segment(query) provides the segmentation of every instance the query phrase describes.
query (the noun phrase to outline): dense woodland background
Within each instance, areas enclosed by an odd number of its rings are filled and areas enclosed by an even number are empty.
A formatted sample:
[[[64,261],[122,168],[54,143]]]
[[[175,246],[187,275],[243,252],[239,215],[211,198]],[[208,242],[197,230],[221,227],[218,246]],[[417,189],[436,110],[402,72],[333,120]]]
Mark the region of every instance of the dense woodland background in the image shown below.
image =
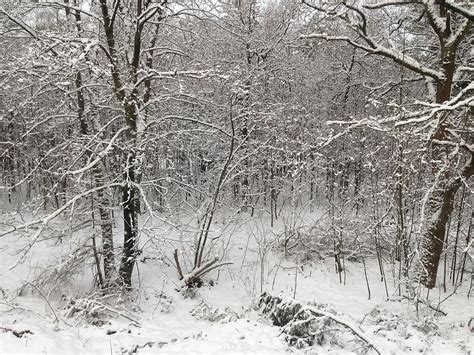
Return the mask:
[[[377,258],[382,281],[386,271],[396,273],[398,293],[412,296],[419,285],[454,289],[463,282],[472,282],[473,169],[474,11],[468,1],[420,1],[136,0],[2,0],[0,6],[0,146],[1,206],[5,218],[1,222],[2,237],[15,233],[23,243],[18,255],[18,264],[26,259],[34,244],[53,240],[67,244],[78,230],[87,230],[87,238],[56,271],[71,276],[80,265],[92,261],[97,287],[135,286],[132,281],[137,258],[147,258],[151,249],[158,248],[173,263],[184,287],[200,286],[204,275],[232,261],[214,226],[218,215],[226,227],[218,233],[231,234],[233,221],[262,215],[262,224],[282,223],[284,228],[280,234],[261,236],[261,250],[272,248],[300,261],[331,257],[342,283],[345,279],[345,262]],[[35,286],[45,288],[49,273],[41,274]],[[181,239],[167,238],[170,227]],[[318,219],[305,218],[312,211],[319,211]]]

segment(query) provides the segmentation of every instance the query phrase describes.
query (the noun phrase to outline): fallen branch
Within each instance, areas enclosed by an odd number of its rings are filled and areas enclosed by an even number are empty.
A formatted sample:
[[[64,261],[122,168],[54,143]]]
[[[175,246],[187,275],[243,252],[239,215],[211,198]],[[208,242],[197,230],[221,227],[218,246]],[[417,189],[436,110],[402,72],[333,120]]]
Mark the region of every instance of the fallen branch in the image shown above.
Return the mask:
[[[136,326],[140,326],[140,322],[132,317],[118,310],[117,310],[110,306],[100,302],[96,300],[89,300],[93,303],[101,307],[102,307],[108,311],[126,319],[130,321],[136,325]]]
[[[316,308],[308,306],[304,306],[299,312],[308,311],[314,315],[327,317],[331,319],[337,323],[352,331],[355,335],[365,342],[379,354],[382,354],[383,352],[375,342],[374,340],[369,337],[362,331],[356,328],[358,327],[352,324],[347,321],[332,314],[328,312],[320,310]]]
[[[29,330],[25,330],[19,331],[9,328],[4,327],[0,327],[0,330],[2,330],[2,332],[10,332],[15,336],[18,338],[22,338],[25,334],[29,334],[33,335],[34,334],[33,332]]]
[[[286,333],[286,340],[290,346],[296,345],[299,349],[307,345],[312,346],[317,344],[321,345],[326,341],[332,342],[335,338],[327,340],[325,335],[329,332],[346,329],[350,330],[355,336],[360,339],[376,352],[379,354],[383,353],[379,345],[357,326],[343,319],[328,311],[316,307],[315,305],[309,306],[290,299],[286,300],[280,297],[271,295],[267,293],[263,293],[260,298],[259,305],[263,314],[267,315],[272,321],[274,325],[282,327],[282,333]],[[343,328],[336,328],[341,325]]]
[[[122,351],[122,353],[135,354],[137,353],[139,349],[143,349],[147,347],[148,347],[152,348],[155,344],[155,342],[149,341],[151,342],[147,342],[142,345],[135,345],[130,349],[128,351],[124,349],[122,349],[126,351]]]
[[[93,298],[92,297],[86,298],[74,299],[70,299],[66,308],[66,317],[70,318],[73,316],[77,317],[78,315],[82,316],[86,319],[97,321],[102,320],[99,318],[111,317],[110,313],[120,317],[122,317],[132,322],[135,326],[140,327],[140,322],[131,316],[105,303]]]

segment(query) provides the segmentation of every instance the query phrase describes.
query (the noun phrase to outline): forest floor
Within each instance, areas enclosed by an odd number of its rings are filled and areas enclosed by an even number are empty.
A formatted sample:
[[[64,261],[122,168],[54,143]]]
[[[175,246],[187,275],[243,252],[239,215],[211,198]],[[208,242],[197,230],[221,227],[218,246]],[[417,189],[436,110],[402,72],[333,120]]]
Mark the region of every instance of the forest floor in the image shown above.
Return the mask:
[[[474,335],[467,324],[474,315],[474,300],[466,298],[469,286],[467,282],[453,292],[452,286],[445,292],[440,289],[431,290],[429,302],[435,309],[439,306],[446,316],[420,303],[417,311],[414,303],[399,297],[393,280],[387,274],[387,288],[381,280],[377,260],[368,258],[365,263],[372,296],[369,300],[362,262],[345,262],[345,283],[341,283],[331,258],[303,262],[297,258],[285,258],[281,250],[272,247],[269,231],[249,226],[250,221],[238,226],[222,228],[229,237],[220,241],[226,256],[233,264],[209,275],[213,281],[212,286],[207,283],[189,298],[176,291],[177,278],[175,268],[171,261],[174,247],[183,243],[168,233],[165,243],[153,233],[153,227],[147,230],[153,236],[140,258],[134,284],[137,288],[126,296],[115,296],[107,299],[99,295],[92,296],[85,291],[92,289],[92,265],[87,265],[75,270],[73,280],[67,288],[58,273],[58,284],[44,289],[32,287],[18,295],[19,288],[32,282],[46,265],[58,266],[60,256],[68,255],[81,241],[80,236],[73,242],[58,243],[56,239],[43,241],[34,246],[25,262],[10,270],[18,258],[16,252],[21,243],[15,235],[3,236],[0,246],[0,354],[233,354],[326,353],[330,354],[359,353],[375,353],[361,342],[346,343],[343,336],[312,347],[300,349],[288,346],[280,328],[272,324],[257,307],[259,295],[264,291],[303,302],[315,302],[335,312],[339,318],[356,325],[387,354],[421,353],[426,354],[474,354]]]

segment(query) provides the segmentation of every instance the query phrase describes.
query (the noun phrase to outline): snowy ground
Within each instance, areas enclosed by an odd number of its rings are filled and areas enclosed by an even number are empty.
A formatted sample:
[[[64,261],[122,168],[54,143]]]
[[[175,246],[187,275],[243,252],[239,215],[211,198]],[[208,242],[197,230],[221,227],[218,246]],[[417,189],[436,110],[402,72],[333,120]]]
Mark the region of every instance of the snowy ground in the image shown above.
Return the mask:
[[[391,280],[387,282],[390,298],[387,302],[385,286],[380,280],[376,260],[368,260],[367,264],[371,296],[369,301],[362,264],[346,262],[346,285],[341,284],[331,259],[301,263],[297,269],[294,261],[285,260],[279,252],[271,248],[271,232],[254,221],[232,225],[223,216],[215,228],[221,228],[222,236],[215,248],[227,251],[226,258],[235,263],[210,276],[217,281],[213,286],[205,285],[194,299],[187,298],[175,291],[177,279],[175,269],[170,260],[173,248],[178,247],[180,236],[165,232],[166,242],[153,243],[140,258],[149,258],[139,262],[135,285],[140,289],[131,294],[129,299],[114,298],[102,302],[111,308],[106,313],[115,315],[101,324],[89,324],[79,315],[68,316],[68,299],[85,305],[81,298],[91,287],[91,266],[83,267],[69,287],[32,293],[27,292],[17,297],[17,289],[27,281],[33,280],[43,265],[54,264],[59,255],[65,255],[73,243],[58,244],[52,241],[45,241],[32,248],[26,262],[9,271],[18,257],[14,252],[19,246],[15,236],[2,237],[0,247],[1,268],[0,275],[0,354],[175,354],[275,354],[289,352],[342,354],[354,352],[354,344],[332,345],[302,349],[289,348],[281,335],[281,329],[272,325],[257,309],[256,302],[261,291],[267,291],[305,302],[314,301],[336,311],[339,317],[357,325],[387,353],[469,354],[474,352],[474,333],[470,332],[467,322],[474,316],[474,301],[467,299],[468,284],[457,289],[455,293],[442,302],[440,307],[447,315],[441,315],[421,304],[417,315],[414,304],[400,299]],[[435,306],[452,293],[436,289],[431,291],[430,302]],[[156,240],[163,240],[150,225],[148,235],[155,233]],[[365,347],[359,347],[358,353],[373,352]],[[11,331],[30,331],[20,337]],[[94,304],[88,304],[88,309],[93,311]]]

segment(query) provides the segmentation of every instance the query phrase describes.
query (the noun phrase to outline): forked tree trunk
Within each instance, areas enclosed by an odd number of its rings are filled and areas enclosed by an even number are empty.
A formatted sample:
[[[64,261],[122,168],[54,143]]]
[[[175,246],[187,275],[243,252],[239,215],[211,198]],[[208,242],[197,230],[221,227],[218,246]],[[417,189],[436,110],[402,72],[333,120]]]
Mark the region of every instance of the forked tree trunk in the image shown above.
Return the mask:
[[[148,21],[138,21],[134,34],[132,62],[128,63],[131,76],[130,83],[134,89],[127,93],[123,80],[128,77],[121,70],[117,53],[114,28],[116,11],[109,12],[109,5],[107,0],[99,0],[107,46],[109,54],[110,67],[114,91],[117,100],[123,105],[124,119],[128,129],[127,133],[126,152],[127,156],[124,171],[124,181],[122,199],[122,203],[124,223],[124,239],[122,259],[119,271],[119,281],[126,289],[131,289],[131,279],[138,251],[138,220],[140,195],[137,186],[140,175],[138,167],[137,144],[137,125],[139,117],[138,111],[139,96],[137,83],[141,56],[142,34],[143,27]],[[136,19],[140,18],[145,5],[141,0],[137,0],[136,7]],[[162,1],[161,5],[165,5],[166,1]]]

